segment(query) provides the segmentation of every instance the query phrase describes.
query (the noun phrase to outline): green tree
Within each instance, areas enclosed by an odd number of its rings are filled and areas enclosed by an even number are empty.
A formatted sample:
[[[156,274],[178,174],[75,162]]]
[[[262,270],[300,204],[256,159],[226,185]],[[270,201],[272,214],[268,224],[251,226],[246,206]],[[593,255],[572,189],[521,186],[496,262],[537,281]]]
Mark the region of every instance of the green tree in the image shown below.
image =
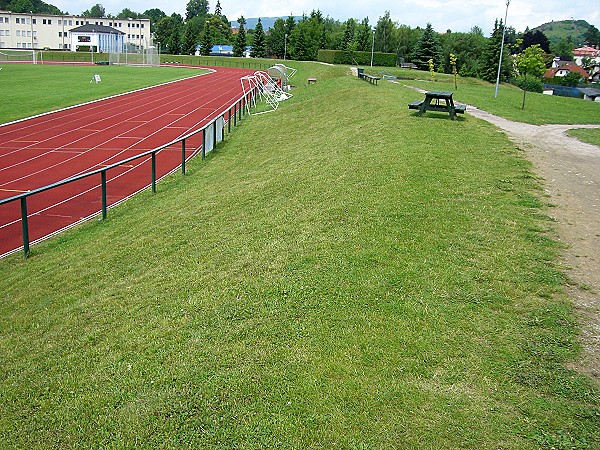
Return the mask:
[[[551,45],[552,54],[553,53],[563,60],[573,60],[573,51],[576,47],[570,35],[566,38],[562,38],[555,44]]]
[[[367,51],[371,48],[372,40],[372,32],[368,16],[362,20],[362,21],[357,30],[356,37],[356,47],[358,51]]]
[[[164,49],[165,53],[178,54],[181,52],[181,45],[182,43],[181,36],[183,24],[183,18],[178,14],[175,13],[170,16],[165,17],[159,20],[156,24],[154,35],[155,42],[161,42],[161,48]]]
[[[150,28],[153,33],[155,30],[155,26],[158,21],[163,18],[167,15],[161,10],[157,8],[153,8],[147,10],[143,12],[142,17],[148,18],[150,21]]]
[[[211,33],[211,29],[210,24],[206,23],[203,30],[201,37],[200,54],[204,56],[209,56],[213,46],[213,38]]]
[[[394,50],[395,46],[393,40],[393,34],[395,27],[391,19],[389,11],[386,11],[384,15],[378,19],[375,29],[375,51],[382,52],[390,52]]]
[[[280,59],[283,59],[285,55],[287,45],[285,41],[287,40],[285,22],[282,18],[278,18],[274,23],[273,27],[269,29],[269,32],[266,37],[267,48],[269,53]]]
[[[190,0],[186,6],[186,21],[187,21],[195,17],[207,17],[209,10],[208,0]]]
[[[495,82],[497,78],[498,69],[502,44],[503,28],[502,20],[496,20],[491,38],[488,41],[482,58],[481,77],[485,80],[491,82]],[[505,80],[509,78],[511,74],[511,66],[509,60],[509,53],[507,50],[503,55],[501,66],[500,78]]]
[[[106,12],[104,6],[100,4],[96,4],[88,10],[86,10],[82,12],[82,16],[87,17],[101,18],[106,17]]]
[[[423,29],[417,28],[413,29],[406,25],[402,25],[395,29],[396,49],[395,50],[399,61],[406,61],[411,59],[414,54],[417,45],[423,33]]]
[[[434,30],[430,22],[428,23],[416,46],[413,59],[413,63],[416,64],[419,69],[424,70],[429,70],[429,60],[432,59],[436,65],[441,63],[441,47],[438,35]]]
[[[254,29],[251,53],[250,52],[251,57],[256,58],[263,58],[267,57],[267,49],[265,35],[262,23],[260,17]]]
[[[233,56],[240,57],[244,54],[246,46],[246,33],[245,28],[246,20],[242,15],[237,21],[239,25],[238,33],[233,46]]]
[[[594,25],[590,25],[590,26],[586,32],[584,37],[585,43],[586,45],[594,47],[600,47],[600,32]]]
[[[217,0],[215,8],[215,16],[219,17],[222,16],[222,8],[220,2],[220,0]]]
[[[516,64],[519,74],[524,77],[523,92],[522,111],[525,107],[525,101],[527,89],[527,77],[529,76],[540,79],[546,70],[545,61],[546,54],[542,49],[539,44],[534,44],[526,49],[516,57]]]
[[[184,53],[191,55],[195,54],[196,47],[200,41],[200,37],[203,30],[208,28],[205,22],[204,18],[198,17],[194,17],[187,21],[184,26],[183,40],[182,44]]]
[[[34,6],[32,0],[14,0],[9,3],[7,7],[1,9],[6,9],[13,12],[20,13],[28,13],[34,10]]]
[[[142,15],[129,9],[130,8],[124,8],[121,12],[117,14],[116,18],[118,19],[137,18],[142,17]]]

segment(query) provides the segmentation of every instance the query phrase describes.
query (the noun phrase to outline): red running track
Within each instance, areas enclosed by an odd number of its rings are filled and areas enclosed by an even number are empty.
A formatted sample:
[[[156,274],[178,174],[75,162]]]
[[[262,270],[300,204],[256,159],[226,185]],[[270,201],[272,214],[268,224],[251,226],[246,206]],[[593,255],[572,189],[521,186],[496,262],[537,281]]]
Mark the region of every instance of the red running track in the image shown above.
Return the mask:
[[[0,127],[0,199],[8,198],[73,176],[91,171],[158,147],[200,128],[228,110],[230,106],[243,96],[240,78],[253,72],[247,69],[214,68],[214,72],[58,111]],[[27,199],[30,242],[34,243],[99,213],[101,207],[100,175],[87,178],[31,196]],[[150,156],[107,172],[107,199],[110,207],[151,184]],[[20,202],[14,201],[0,206],[0,257],[22,248],[22,236]],[[157,179],[174,170],[181,164],[182,152],[180,143],[157,153]],[[186,141],[186,159],[194,155],[203,141],[201,132],[197,137]]]

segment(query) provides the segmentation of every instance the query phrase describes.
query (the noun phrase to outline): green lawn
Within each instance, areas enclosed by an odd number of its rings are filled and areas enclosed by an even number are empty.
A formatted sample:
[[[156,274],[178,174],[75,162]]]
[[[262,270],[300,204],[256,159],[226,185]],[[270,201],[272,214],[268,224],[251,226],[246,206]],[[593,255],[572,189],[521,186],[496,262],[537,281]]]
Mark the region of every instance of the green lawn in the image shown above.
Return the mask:
[[[0,74],[2,85],[11,88],[2,90],[2,108],[0,108],[0,124],[56,109],[106,97],[112,95],[153,85],[205,73],[205,70],[183,68],[161,67],[92,66],[3,64]],[[95,73],[101,76],[101,83],[91,82]]]
[[[562,288],[565,279],[555,261],[559,249],[540,186],[522,152],[492,126],[467,114],[454,122],[440,113],[418,118],[407,106],[416,93],[398,84],[383,82],[376,86],[346,75],[346,68],[288,62],[299,69],[294,96],[273,113],[248,117],[212,156],[190,162],[188,176],[174,175],[159,185],[157,194],[143,193],[110,212],[107,222],[90,222],[32,248],[29,261],[16,254],[0,262],[0,439],[7,448],[227,448],[594,449],[600,445],[600,406],[598,389],[585,377],[565,367],[578,353],[576,318]],[[317,84],[305,86],[307,76],[318,77]]]
[[[577,129],[569,130],[568,133],[570,136],[575,137],[580,140],[584,142],[592,144],[600,147],[600,129],[585,129],[579,128],[581,129]]]
[[[547,124],[600,124],[600,103],[573,98],[560,97],[528,92],[526,96],[525,110],[521,110],[523,95],[523,91],[516,87],[508,84],[500,84],[498,97],[495,99],[495,85],[477,79],[458,77],[456,90],[453,76],[444,74],[435,74],[433,82],[429,73],[421,71],[404,69],[388,69],[395,75],[409,79],[398,80],[400,84],[421,88],[427,90],[441,90],[454,92],[454,101],[475,106],[496,115],[504,117],[510,120],[538,125]],[[366,72],[377,73],[378,68],[371,69],[367,67]],[[413,100],[420,98],[420,94],[415,93]]]

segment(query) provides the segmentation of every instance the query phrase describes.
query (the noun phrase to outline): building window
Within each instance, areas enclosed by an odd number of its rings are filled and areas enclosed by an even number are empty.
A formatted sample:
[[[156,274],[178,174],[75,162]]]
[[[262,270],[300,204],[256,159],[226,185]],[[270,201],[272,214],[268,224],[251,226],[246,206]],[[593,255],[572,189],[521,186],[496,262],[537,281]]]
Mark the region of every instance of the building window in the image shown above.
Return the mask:
[[[37,23],[36,18],[33,18],[33,24],[36,24]]]
[[[31,32],[29,29],[27,32],[27,37],[31,37]]]
[[[4,36],[4,30],[0,30],[0,36]]]
[[[72,22],[74,21],[70,20],[68,22],[69,27],[70,26],[72,26]]]
[[[16,24],[20,24],[20,18],[16,18],[15,21],[16,19]]]
[[[33,36],[36,37],[37,37],[37,31],[34,30],[33,32]]]
[[[79,21],[76,21],[76,25],[78,26],[79,25]]]
[[[31,24],[31,18],[26,18],[26,24]]]
[[[48,19],[48,25],[51,25],[52,24],[52,20],[50,19]]]
[[[47,24],[47,19],[43,19],[43,24]]]
[[[21,34],[20,30],[16,30],[16,36],[20,36],[19,37],[21,36],[20,32]]]
[[[3,23],[4,19],[3,17],[0,17],[0,23]]]
[[[59,31],[58,34],[59,37],[63,37],[62,34],[63,33]]]
[[[64,37],[68,37],[68,32],[64,32]]]
[[[5,36],[10,36],[10,30],[5,30]]]

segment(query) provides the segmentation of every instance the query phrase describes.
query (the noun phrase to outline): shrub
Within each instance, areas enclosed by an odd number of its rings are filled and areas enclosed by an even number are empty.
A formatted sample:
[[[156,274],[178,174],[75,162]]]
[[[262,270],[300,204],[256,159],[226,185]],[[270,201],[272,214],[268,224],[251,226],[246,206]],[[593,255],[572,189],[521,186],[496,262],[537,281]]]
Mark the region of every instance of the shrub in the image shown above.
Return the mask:
[[[317,61],[333,64],[346,64],[369,65],[371,62],[371,52],[334,50],[319,50],[318,53]],[[396,66],[396,60],[397,58],[395,53],[389,53],[375,52],[373,55],[373,65],[379,66],[392,67]]]
[[[526,79],[523,77],[518,77],[512,80],[511,79],[511,83],[522,89],[528,92],[532,92],[543,93],[543,85],[541,80],[533,77],[529,77]]]

